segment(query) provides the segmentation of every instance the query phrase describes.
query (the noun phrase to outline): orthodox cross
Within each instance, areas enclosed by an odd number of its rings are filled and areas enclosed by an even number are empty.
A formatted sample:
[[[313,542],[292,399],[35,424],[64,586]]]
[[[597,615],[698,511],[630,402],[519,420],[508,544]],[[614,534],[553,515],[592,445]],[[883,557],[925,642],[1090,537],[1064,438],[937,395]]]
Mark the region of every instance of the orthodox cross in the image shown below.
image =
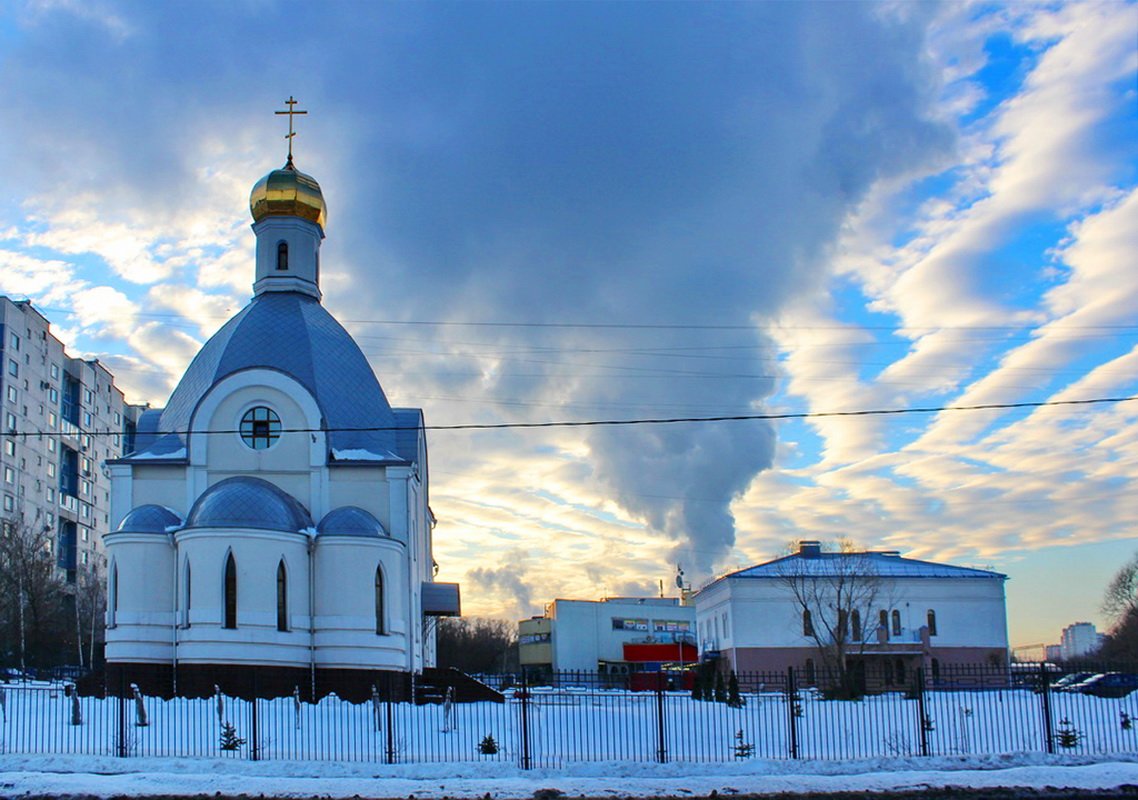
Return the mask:
[[[274,111],[275,115],[288,115],[289,119],[289,132],[285,138],[288,140],[288,161],[291,165],[292,159],[292,140],[296,134],[293,128],[293,117],[296,115],[307,115],[307,110],[295,110],[295,106],[298,102],[291,95],[285,103],[289,108],[285,110]]]

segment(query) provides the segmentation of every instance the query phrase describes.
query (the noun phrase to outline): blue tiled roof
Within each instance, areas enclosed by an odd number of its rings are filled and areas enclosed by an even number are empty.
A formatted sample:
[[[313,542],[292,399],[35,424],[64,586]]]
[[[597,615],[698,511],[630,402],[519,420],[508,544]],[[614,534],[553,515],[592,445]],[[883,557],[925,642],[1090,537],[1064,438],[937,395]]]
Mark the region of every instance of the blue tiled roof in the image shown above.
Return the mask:
[[[236,476],[221,481],[209,488],[197,499],[186,520],[185,528],[248,528],[295,532],[299,532],[313,527],[311,518],[306,509],[293,497],[268,481],[252,476]]]
[[[357,537],[384,538],[388,536],[381,523],[370,513],[364,509],[354,506],[344,506],[333,510],[326,514],[317,527],[318,535],[353,536]]]
[[[404,460],[411,462],[418,460],[419,439],[423,422],[423,417],[421,409],[415,408],[398,408],[393,410],[398,428],[396,432],[396,451]]]
[[[256,297],[205,344],[190,365],[162,413],[157,434],[173,434],[176,440],[149,439],[150,448],[144,453],[140,447],[135,459],[175,453],[200,401],[216,382],[245,370],[260,368],[275,370],[290,376],[311,392],[321,411],[330,449],[372,453],[378,462],[401,462],[394,430],[395,416],[366,358],[347,331],[312,296],[290,292],[266,292]]]
[[[132,510],[123,518],[115,532],[120,532],[167,534],[169,528],[181,527],[182,519],[172,510],[163,506],[151,504],[146,504]]]

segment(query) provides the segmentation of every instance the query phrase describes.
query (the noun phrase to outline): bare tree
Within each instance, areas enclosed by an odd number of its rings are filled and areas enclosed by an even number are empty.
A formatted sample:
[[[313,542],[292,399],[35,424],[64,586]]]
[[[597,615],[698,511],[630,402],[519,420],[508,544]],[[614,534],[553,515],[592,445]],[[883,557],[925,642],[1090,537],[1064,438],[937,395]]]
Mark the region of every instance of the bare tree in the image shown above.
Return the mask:
[[[1098,651],[1098,656],[1105,659],[1132,663],[1138,659],[1138,553],[1118,570],[1105,590],[1102,609],[1105,615],[1111,619],[1111,627],[1102,645]]]
[[[468,673],[492,673],[516,671],[518,667],[517,625],[504,620],[481,618],[440,618],[437,632],[437,662],[440,667],[454,667]]]
[[[106,587],[104,559],[101,555],[93,554],[95,556],[89,564],[81,566],[77,571],[74,592],[77,642],[79,659],[77,663],[81,666],[92,668],[101,655],[101,648],[105,640],[104,629],[106,606]]]
[[[0,632],[8,644],[2,657],[19,662],[21,669],[58,663],[67,648],[75,643],[68,620],[72,605],[64,584],[58,574],[52,554],[53,531],[38,520],[28,522],[21,515],[0,520]]]
[[[1120,568],[1106,588],[1102,605],[1102,610],[1105,615],[1115,622],[1120,622],[1128,615],[1138,610],[1138,553]]]
[[[840,541],[836,552],[822,552],[819,546],[801,549],[798,555],[786,558],[779,567],[779,576],[800,615],[803,635],[812,641],[817,651],[824,673],[832,684],[829,688],[844,697],[859,696],[862,691],[851,657],[863,655],[866,645],[877,641],[878,631],[876,609],[886,602],[886,583],[882,579],[870,554],[857,550],[849,541]]]

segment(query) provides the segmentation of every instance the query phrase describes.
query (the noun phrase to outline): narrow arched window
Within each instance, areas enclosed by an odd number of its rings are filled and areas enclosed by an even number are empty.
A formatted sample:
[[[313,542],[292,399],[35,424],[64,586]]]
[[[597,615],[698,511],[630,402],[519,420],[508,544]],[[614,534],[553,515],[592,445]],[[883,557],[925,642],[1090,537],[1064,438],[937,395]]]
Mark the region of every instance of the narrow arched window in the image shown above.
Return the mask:
[[[893,635],[900,635],[902,631],[901,617],[898,609],[894,609],[892,612],[892,619]]]
[[[278,631],[289,631],[288,619],[287,572],[283,558],[278,564],[277,577],[277,627]]]
[[[839,609],[838,614],[837,637],[839,641],[845,641],[848,637],[848,612],[844,609]]]
[[[189,560],[187,559],[184,566],[183,589],[183,614],[182,621],[183,627],[190,628],[191,589],[191,569]]]
[[[807,658],[805,664],[805,673],[806,683],[813,686],[816,682],[816,669],[814,660],[811,658]]]
[[[937,625],[935,611],[930,608],[927,612],[927,627],[929,636],[933,636],[937,635]]]
[[[386,634],[385,617],[384,590],[384,584],[382,570],[381,566],[376,568],[374,583],[375,605],[375,616],[376,634]]]
[[[804,608],[802,615],[803,636],[814,636],[814,629],[812,621],[812,616],[810,610]]]
[[[227,557],[224,576],[224,628],[233,629],[237,628],[237,573],[235,559],[231,551]]]
[[[884,636],[888,637],[889,631],[889,627],[888,612],[882,608],[879,613],[879,630],[884,632]]]
[[[932,677],[934,681],[940,681],[940,663],[938,659],[932,657],[931,662]]]
[[[118,603],[118,587],[117,564],[112,561],[109,580],[109,598],[110,596],[108,619],[107,623],[109,628],[116,626],[116,619]]]
[[[277,270],[288,270],[288,246],[286,242],[282,241],[278,243],[277,252]]]
[[[850,616],[852,633],[852,637],[855,642],[859,642],[862,641],[862,630],[859,610],[855,609],[850,612]]]

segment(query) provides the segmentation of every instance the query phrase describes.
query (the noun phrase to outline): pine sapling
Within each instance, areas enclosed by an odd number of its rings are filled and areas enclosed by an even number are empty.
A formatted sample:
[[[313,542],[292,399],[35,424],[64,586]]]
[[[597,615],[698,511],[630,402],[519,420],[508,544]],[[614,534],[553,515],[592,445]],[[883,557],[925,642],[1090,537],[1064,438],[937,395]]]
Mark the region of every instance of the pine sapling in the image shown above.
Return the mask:
[[[1077,746],[1082,737],[1081,733],[1075,729],[1069,719],[1065,718],[1060,721],[1058,730],[1056,733],[1056,740],[1060,747],[1067,749],[1073,748]]]
[[[231,752],[239,750],[247,741],[243,738],[239,737],[233,724],[229,722],[224,722],[222,728],[220,746],[221,750]]]
[[[499,745],[489,732],[480,742],[478,748],[480,753],[484,755],[496,755],[499,751]]]
[[[752,757],[754,754],[754,744],[745,742],[744,731],[740,728],[735,735],[734,756],[739,759]]]

